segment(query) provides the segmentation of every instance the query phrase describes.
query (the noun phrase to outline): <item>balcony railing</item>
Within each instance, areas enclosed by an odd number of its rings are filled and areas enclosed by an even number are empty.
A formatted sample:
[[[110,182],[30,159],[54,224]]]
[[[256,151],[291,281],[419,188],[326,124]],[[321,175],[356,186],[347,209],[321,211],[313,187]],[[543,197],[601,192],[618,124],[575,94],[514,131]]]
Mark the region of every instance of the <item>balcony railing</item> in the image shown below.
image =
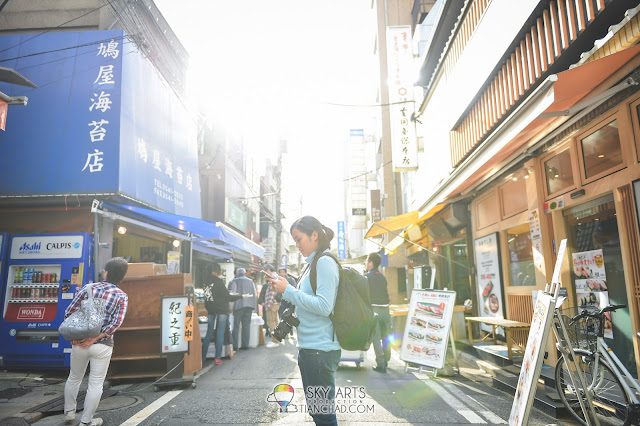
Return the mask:
[[[524,37],[520,40],[493,79],[488,83],[483,92],[456,129],[450,132],[451,162],[453,167],[459,165],[478,145],[491,130],[524,95],[528,94],[549,68],[603,10],[608,3],[603,0],[551,0],[546,8],[541,13]],[[460,57],[454,47],[453,56]],[[478,2],[486,4],[486,0],[474,0]],[[449,60],[450,50],[444,61]]]

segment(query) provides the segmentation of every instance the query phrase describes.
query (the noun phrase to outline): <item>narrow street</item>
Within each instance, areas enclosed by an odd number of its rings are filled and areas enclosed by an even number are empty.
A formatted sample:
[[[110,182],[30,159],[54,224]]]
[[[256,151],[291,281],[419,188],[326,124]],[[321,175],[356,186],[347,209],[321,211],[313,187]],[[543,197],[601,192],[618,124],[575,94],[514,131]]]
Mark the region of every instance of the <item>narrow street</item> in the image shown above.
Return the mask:
[[[106,425],[161,425],[238,424],[291,424],[312,423],[311,417],[304,413],[305,403],[300,376],[296,362],[297,350],[290,340],[286,345],[271,349],[261,346],[254,349],[239,351],[232,360],[225,360],[221,366],[213,366],[209,359],[198,380],[196,389],[187,388],[154,392],[151,382],[139,382],[135,384],[114,384],[113,388],[119,389],[120,393],[102,401],[96,416],[103,418]],[[340,411],[338,418],[340,424],[502,424],[507,423],[513,397],[491,387],[489,376],[461,364],[464,374],[434,379],[414,372],[404,373],[404,365],[394,350],[387,375],[374,372],[373,350],[369,351],[366,361],[358,368],[351,362],[341,363],[337,373],[336,383],[338,390],[337,403]],[[286,413],[280,413],[278,403],[266,401],[276,385],[289,384],[294,388],[294,395]],[[534,409],[529,425],[543,425],[567,422],[554,419]],[[33,424],[40,425],[65,425],[62,414],[45,418]],[[131,402],[129,406],[108,402],[113,399]]]

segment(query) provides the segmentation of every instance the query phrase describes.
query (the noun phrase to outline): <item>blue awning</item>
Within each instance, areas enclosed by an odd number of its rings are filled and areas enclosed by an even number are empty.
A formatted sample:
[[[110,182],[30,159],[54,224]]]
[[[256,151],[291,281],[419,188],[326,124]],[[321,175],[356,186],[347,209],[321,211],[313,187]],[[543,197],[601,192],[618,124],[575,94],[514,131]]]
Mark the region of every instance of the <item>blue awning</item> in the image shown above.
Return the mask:
[[[232,259],[232,250],[230,250],[230,246],[217,245],[206,241],[202,241],[198,242],[193,242],[192,249],[204,253],[223,259]]]
[[[224,224],[219,222],[212,222],[202,219],[195,218],[168,213],[135,206],[125,205],[113,202],[103,201],[102,206],[112,212],[144,220],[150,220],[158,224],[168,226],[177,230],[192,234],[192,238],[185,235],[185,239],[191,240],[196,244],[203,243],[203,248],[216,249],[224,247],[226,249],[237,249],[247,252],[260,258],[264,258],[264,248],[236,232]],[[212,242],[207,245],[207,240]]]

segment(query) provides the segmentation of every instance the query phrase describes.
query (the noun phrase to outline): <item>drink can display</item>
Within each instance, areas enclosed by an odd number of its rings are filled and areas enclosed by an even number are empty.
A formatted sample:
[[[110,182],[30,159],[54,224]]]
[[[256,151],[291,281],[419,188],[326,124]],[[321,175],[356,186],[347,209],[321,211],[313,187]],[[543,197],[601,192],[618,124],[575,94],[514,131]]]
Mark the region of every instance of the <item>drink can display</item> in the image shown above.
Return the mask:
[[[51,281],[49,282],[55,283],[59,282],[57,280],[57,275],[58,274],[54,273],[52,274],[51,275]]]

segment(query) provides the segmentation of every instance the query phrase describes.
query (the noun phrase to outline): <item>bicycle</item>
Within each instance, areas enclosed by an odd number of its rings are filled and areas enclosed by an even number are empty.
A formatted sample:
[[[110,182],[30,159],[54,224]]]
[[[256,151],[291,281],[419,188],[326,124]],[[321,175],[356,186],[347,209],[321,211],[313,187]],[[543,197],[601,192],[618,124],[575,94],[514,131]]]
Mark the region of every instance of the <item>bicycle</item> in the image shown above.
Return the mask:
[[[626,307],[626,305],[610,305],[597,312],[584,311],[570,319],[556,310],[554,317],[558,349],[562,354],[556,365],[555,375],[557,391],[563,404],[577,421],[583,425],[592,424],[587,417],[597,425],[602,418],[607,424],[618,424],[623,425],[640,424],[640,385],[628,371],[604,340],[605,323],[608,319],[605,314]]]

